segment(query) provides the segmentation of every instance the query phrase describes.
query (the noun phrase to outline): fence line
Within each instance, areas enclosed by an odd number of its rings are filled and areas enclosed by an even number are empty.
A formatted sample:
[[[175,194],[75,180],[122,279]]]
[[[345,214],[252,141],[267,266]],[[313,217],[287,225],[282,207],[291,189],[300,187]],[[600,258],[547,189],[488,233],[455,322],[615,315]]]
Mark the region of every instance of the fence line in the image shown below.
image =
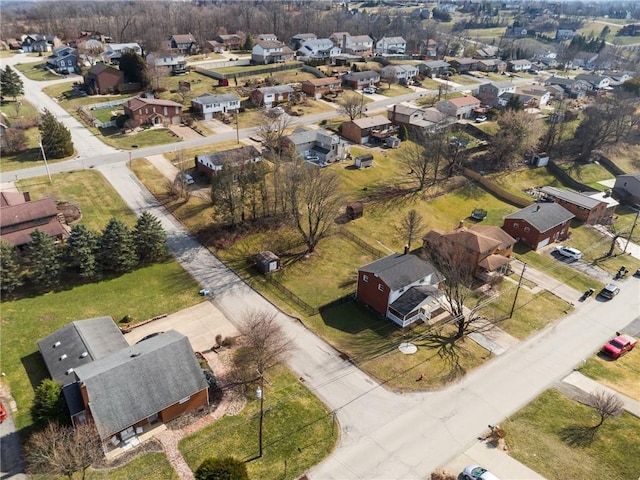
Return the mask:
[[[467,168],[463,170],[464,175],[472,180],[476,181],[499,198],[515,206],[522,208],[531,205],[533,201],[522,198],[507,191],[500,187],[496,184],[478,173]]]
[[[386,256],[387,254],[377,249],[366,242],[352,233],[343,228],[338,229],[338,234],[342,235],[355,243],[359,246],[373,255],[379,258]]]
[[[593,188],[576,180],[569,175],[566,171],[561,168],[553,161],[550,159],[546,167],[548,171],[555,175],[564,185],[580,192],[591,191],[595,190]]]
[[[107,102],[98,103],[89,105],[83,108],[86,108],[90,110],[99,110],[121,105],[127,102],[131,98],[126,98],[124,99],[119,99]]]
[[[303,309],[307,314],[311,315],[315,315],[319,313],[319,309],[311,306],[305,302],[299,297],[292,292],[281,283],[275,279],[271,275],[267,275],[265,278],[269,284],[273,286],[282,293]]]

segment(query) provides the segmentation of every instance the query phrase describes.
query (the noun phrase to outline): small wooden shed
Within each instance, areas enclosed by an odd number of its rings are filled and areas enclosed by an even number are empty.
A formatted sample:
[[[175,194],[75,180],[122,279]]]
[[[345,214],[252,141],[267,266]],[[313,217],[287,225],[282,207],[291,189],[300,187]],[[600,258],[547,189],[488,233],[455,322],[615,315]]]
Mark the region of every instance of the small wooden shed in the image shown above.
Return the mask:
[[[358,201],[354,202],[349,202],[346,207],[346,214],[352,221],[363,216],[363,203]]]
[[[265,274],[278,270],[280,267],[280,258],[276,255],[270,251],[264,251],[259,253],[255,257],[255,264],[256,268],[260,273]]]
[[[385,145],[389,148],[399,148],[401,143],[401,141],[398,137],[390,136],[385,139]]]
[[[366,155],[356,156],[354,160],[354,164],[356,168],[363,168],[372,167],[373,165],[373,155],[371,154],[364,154]]]

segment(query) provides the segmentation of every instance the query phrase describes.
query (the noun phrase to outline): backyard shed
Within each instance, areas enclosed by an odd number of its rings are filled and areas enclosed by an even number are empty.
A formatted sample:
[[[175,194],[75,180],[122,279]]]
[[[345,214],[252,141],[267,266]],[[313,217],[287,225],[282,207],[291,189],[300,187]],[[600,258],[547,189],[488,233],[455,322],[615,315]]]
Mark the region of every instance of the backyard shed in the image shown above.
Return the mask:
[[[265,274],[275,271],[280,268],[280,258],[276,255],[270,251],[264,251],[259,253],[255,257],[255,262],[256,268],[260,273]]]
[[[385,145],[389,148],[399,148],[400,146],[401,141],[398,137],[390,136],[392,137],[387,137],[385,140]]]
[[[349,202],[346,207],[346,213],[348,217],[352,220],[354,220],[363,216],[363,202]]]
[[[356,156],[354,160],[354,163],[357,168],[361,168],[372,167],[373,165],[373,155],[371,154],[364,154],[366,155]]]

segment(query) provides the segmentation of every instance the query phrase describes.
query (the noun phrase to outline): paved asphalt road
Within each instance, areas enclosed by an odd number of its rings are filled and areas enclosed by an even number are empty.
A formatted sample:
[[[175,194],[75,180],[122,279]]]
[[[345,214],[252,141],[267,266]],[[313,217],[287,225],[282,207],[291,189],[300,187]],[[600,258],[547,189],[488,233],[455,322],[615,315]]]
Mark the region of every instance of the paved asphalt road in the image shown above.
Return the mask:
[[[597,350],[611,335],[638,316],[640,309],[640,279],[628,278],[621,282],[622,292],[610,303],[595,301],[580,306],[561,321],[545,329],[474,371],[455,384],[436,392],[400,395],[391,392],[341,358],[336,351],[309,331],[298,321],[278,312],[279,319],[297,347],[289,360],[289,365],[312,390],[336,412],[342,435],[339,446],[331,456],[307,474],[312,479],[423,479],[432,471],[472,445],[489,424],[497,424],[565,375],[577,364]],[[249,287],[185,232],[181,225],[162,208],[128,169],[125,162],[127,155],[121,153],[85,159],[97,167],[136,213],[147,210],[159,217],[168,233],[170,248],[178,260],[202,285],[212,291],[215,302],[236,326],[246,310],[255,308],[276,311],[273,306]],[[12,172],[4,181],[41,174],[32,169],[27,172]],[[76,168],[78,162],[66,162],[59,170]]]

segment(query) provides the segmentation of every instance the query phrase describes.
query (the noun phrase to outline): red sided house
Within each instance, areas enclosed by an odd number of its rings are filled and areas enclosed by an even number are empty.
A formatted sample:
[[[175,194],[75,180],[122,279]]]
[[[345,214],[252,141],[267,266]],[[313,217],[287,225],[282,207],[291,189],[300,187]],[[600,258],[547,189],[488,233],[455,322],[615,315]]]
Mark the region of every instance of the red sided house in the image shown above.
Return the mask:
[[[376,312],[384,316],[400,326],[405,327],[417,321],[424,321],[429,319],[432,313],[441,308],[439,298],[443,295],[437,287],[443,279],[440,273],[428,262],[415,255],[407,253],[391,255],[359,268],[358,275],[356,296],[357,300],[369,306]]]
[[[581,193],[547,186],[540,189],[540,192],[553,201],[573,213],[577,219],[588,224],[610,224],[618,202],[608,196],[603,195],[602,192],[592,192],[589,194]]]
[[[84,83],[87,87],[88,90],[94,94],[105,95],[111,93],[119,92],[119,86],[124,83],[124,75],[122,71],[102,63],[100,63],[93,66],[84,76]]]
[[[19,248],[31,241],[31,233],[37,229],[60,241],[67,235],[67,231],[63,225],[54,200],[50,197],[45,197],[31,202],[29,193],[0,192],[0,239]]]
[[[341,93],[343,90],[341,80],[334,77],[326,77],[324,78],[317,78],[306,80],[302,83],[302,90],[306,95],[317,99],[321,98],[324,93]]]
[[[166,100],[137,97],[129,100],[123,104],[125,113],[129,118],[135,122],[135,126],[139,126],[148,124],[153,125],[158,125],[179,124],[182,120],[182,105],[176,102]]]
[[[372,117],[365,117],[346,122],[342,124],[342,136],[353,142],[358,144],[377,143],[383,142],[385,138],[392,136],[395,131],[391,121],[381,115],[377,115]]]
[[[559,204],[553,203],[535,203],[505,217],[503,221],[503,229],[510,235],[535,250],[543,247],[551,243],[563,241],[569,237],[570,222],[574,218],[573,214]]]

